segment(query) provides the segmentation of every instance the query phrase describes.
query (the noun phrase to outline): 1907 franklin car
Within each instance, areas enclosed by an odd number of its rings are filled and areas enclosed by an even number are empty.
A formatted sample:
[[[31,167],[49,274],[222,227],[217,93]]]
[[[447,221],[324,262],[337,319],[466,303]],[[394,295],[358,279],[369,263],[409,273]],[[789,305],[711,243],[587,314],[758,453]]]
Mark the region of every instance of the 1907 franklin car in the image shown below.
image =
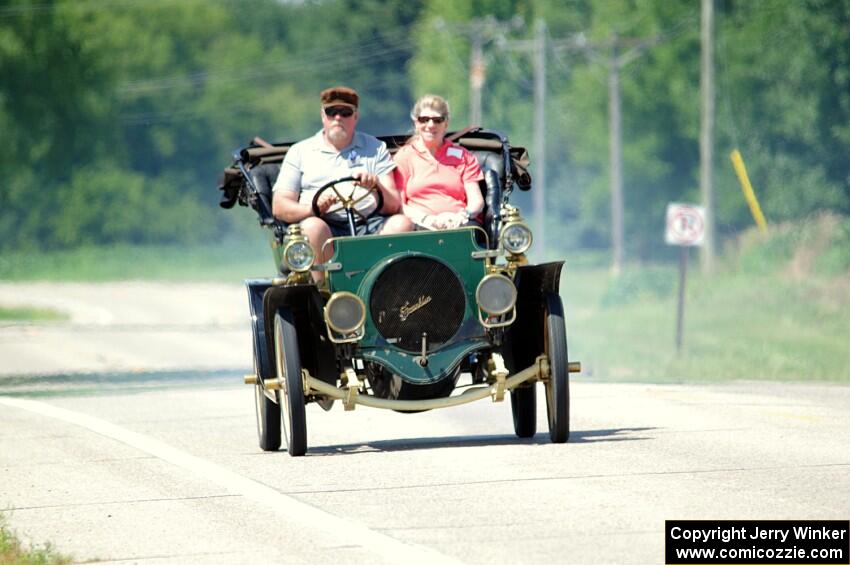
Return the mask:
[[[513,188],[530,189],[527,154],[496,132],[474,128],[454,137],[456,142],[475,153],[486,179],[480,184],[486,200],[483,227],[331,239],[334,254],[328,263],[316,263],[312,249],[297,225],[286,226],[271,215],[271,187],[290,143],[270,145],[258,140],[235,153],[235,163],[224,171],[221,207],[230,208],[237,202],[255,210],[269,234],[278,273],[273,278],[247,280],[253,335],[254,373],[244,379],[254,387],[259,444],[264,451],[278,450],[282,435],[291,456],[302,456],[307,450],[306,404],[314,402],[328,411],[338,399],[347,411],[359,405],[410,412],[453,406],[488,397],[499,402],[509,392],[515,433],[524,438],[536,433],[536,383],[544,384],[550,441],[564,443],[569,437],[569,373],[580,371],[580,364],[569,360],[559,281],[563,261],[531,265],[526,258],[533,236],[517,208],[508,204]],[[337,211],[354,233],[354,224],[367,218],[360,205],[366,197],[380,200],[380,191],[364,194],[354,193],[349,179],[339,179],[322,189],[335,191],[341,207]],[[406,136],[381,137],[392,151],[404,143]],[[317,286],[309,271],[323,270],[325,280]],[[469,384],[459,385],[460,374],[469,375]]]

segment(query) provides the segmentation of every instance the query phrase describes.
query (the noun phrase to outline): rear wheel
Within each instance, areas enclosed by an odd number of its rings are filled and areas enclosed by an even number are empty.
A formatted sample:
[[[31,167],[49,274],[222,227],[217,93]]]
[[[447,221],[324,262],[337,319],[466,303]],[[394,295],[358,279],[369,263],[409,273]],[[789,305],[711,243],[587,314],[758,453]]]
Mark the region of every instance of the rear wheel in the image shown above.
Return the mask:
[[[536,432],[536,384],[531,385],[511,390],[511,405],[515,432],[518,437],[523,438],[533,437]]]
[[[301,456],[305,454],[307,447],[305,401],[297,336],[292,313],[284,308],[275,315],[275,348],[277,377],[282,386],[279,392],[281,419],[283,426],[283,436],[290,456]]]
[[[281,419],[280,406],[266,396],[261,385],[257,384],[255,387],[255,409],[257,424],[258,439],[260,448],[265,451],[277,451],[281,443]]]
[[[550,293],[546,295],[544,333],[544,349],[548,358],[550,374],[545,386],[550,439],[554,443],[563,443],[568,441],[569,431],[569,378],[566,334],[562,303],[558,295]]]

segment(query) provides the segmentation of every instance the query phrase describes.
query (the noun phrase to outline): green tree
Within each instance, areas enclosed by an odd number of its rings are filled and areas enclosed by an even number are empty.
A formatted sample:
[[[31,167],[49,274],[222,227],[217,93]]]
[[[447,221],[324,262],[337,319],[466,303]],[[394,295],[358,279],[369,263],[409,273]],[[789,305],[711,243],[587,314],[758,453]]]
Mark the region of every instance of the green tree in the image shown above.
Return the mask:
[[[219,213],[214,185],[232,150],[258,135],[271,140],[297,140],[319,128],[317,92],[334,83],[350,83],[363,93],[363,127],[383,134],[399,128],[408,97],[404,64],[412,49],[406,33],[419,8],[415,3],[356,0],[284,4],[271,0],[236,3],[227,1],[177,0],[125,3],[17,0],[0,7],[0,122],[9,152],[0,157],[8,178],[0,194],[3,210],[0,220],[0,246],[43,245],[58,246],[119,241],[183,241],[225,234],[237,215]]]
[[[848,15],[847,2],[830,3],[830,11],[819,4],[780,0],[773,2],[726,4],[719,21],[718,60],[718,138],[720,177],[719,217],[728,231],[750,224],[749,213],[742,202],[737,182],[732,176],[727,154],[735,146],[742,151],[768,221],[802,218],[817,210],[826,208],[848,210],[847,165],[836,156],[847,151],[847,140],[840,135],[848,119],[846,71],[840,70],[840,61],[848,55],[846,24]],[[837,92],[843,81],[844,92]]]

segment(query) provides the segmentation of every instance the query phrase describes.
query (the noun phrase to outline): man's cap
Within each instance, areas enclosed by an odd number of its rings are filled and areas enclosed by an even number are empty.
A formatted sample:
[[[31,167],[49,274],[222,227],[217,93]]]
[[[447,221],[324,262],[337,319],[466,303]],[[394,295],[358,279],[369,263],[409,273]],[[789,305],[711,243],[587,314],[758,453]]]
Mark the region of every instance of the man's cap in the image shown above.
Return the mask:
[[[345,105],[353,108],[357,108],[359,103],[359,96],[355,90],[344,86],[338,86],[329,88],[321,92],[320,96],[322,107],[338,105]]]

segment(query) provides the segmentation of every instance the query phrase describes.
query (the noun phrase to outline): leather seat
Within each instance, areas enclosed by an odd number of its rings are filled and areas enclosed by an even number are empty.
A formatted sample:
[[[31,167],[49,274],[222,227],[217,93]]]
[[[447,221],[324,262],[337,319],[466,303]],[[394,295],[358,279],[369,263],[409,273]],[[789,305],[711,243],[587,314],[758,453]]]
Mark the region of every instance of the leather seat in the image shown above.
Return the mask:
[[[483,227],[488,235],[490,248],[495,248],[498,243],[498,227],[500,216],[502,185],[504,181],[504,161],[501,154],[487,150],[474,150],[471,152],[475,155],[485,179],[478,184],[480,184],[485,205],[484,210]]]
[[[269,203],[271,202],[272,188],[277,178],[281,167],[281,163],[261,163],[251,169],[250,173],[257,189],[260,193],[265,196]]]

